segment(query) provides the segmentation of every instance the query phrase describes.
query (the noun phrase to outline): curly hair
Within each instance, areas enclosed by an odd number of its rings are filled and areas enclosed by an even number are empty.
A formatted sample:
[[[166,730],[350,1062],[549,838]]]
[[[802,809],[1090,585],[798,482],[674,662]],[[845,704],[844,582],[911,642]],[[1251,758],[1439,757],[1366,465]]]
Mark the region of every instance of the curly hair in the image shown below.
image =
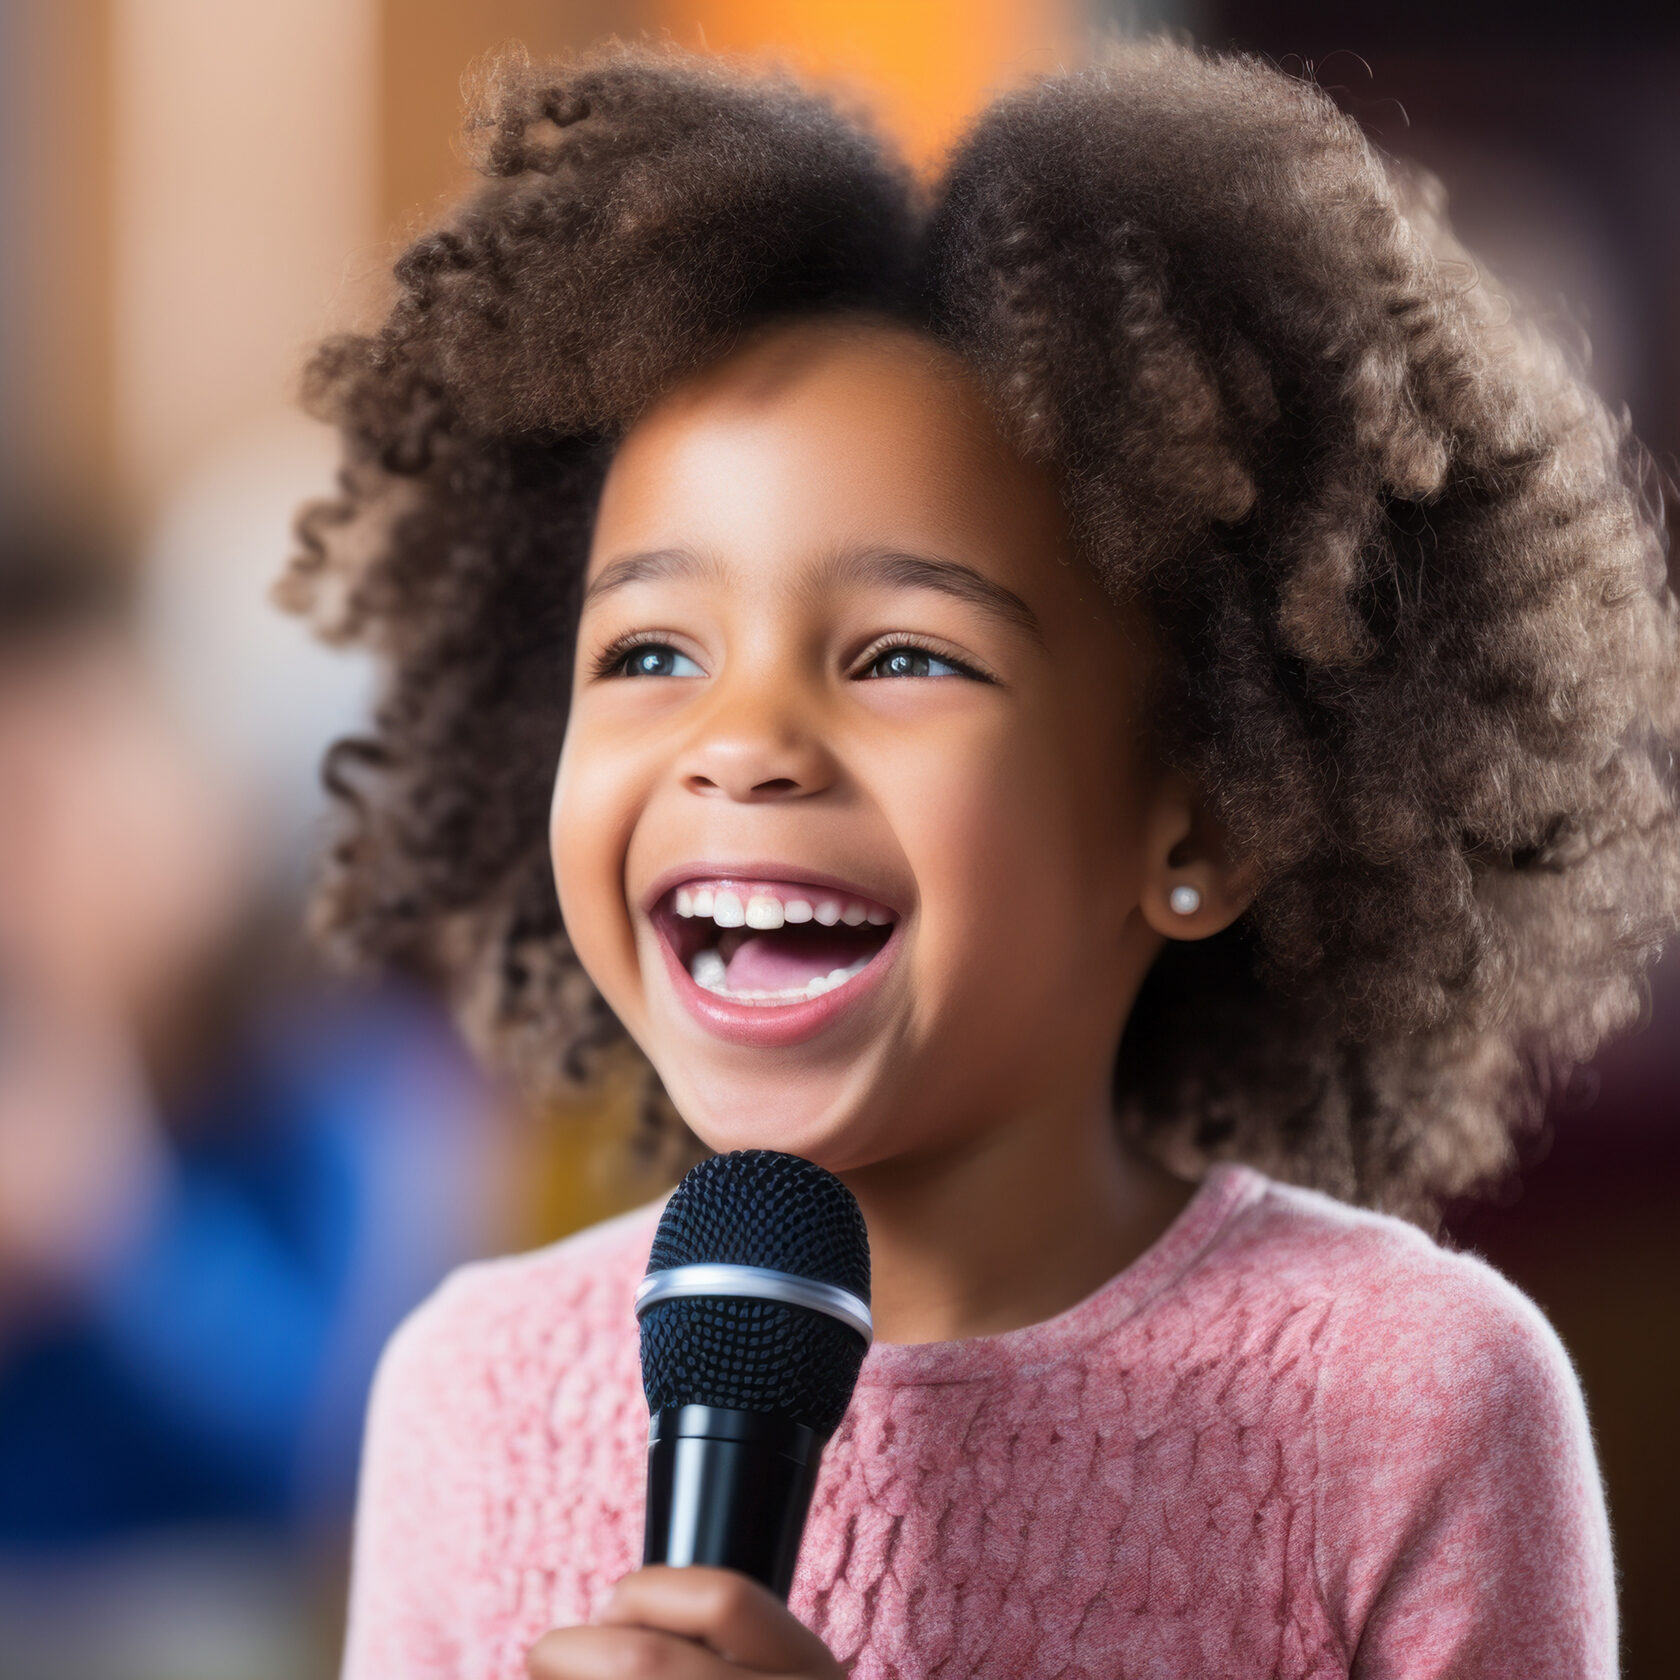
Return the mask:
[[[1021,89],[987,110],[925,193],[861,123],[793,83],[666,51],[616,47],[556,66],[509,58],[488,79],[469,129],[484,184],[397,263],[400,294],[381,331],[324,344],[306,374],[306,403],[344,437],[340,494],[305,508],[281,599],[330,638],[365,642],[385,656],[388,684],[370,735],[334,746],[325,773],[347,816],[316,904],[318,927],[346,956],[442,985],[487,1053],[535,1078],[584,1081],[622,1031],[576,961],[559,916],[544,833],[594,503],[615,442],[656,395],[769,318],[862,310],[911,323],[954,349],[981,377],[1009,436],[1056,475],[1079,548],[1114,596],[1142,605],[1159,636],[1152,747],[1193,779],[1260,892],[1223,935],[1166,945],[1136,999],[1115,1066],[1115,1110],[1129,1131],[1182,1171],[1223,1156],[1414,1218],[1502,1173],[1558,1082],[1646,1005],[1645,971],[1680,920],[1680,632],[1655,473],[1628,429],[1452,238],[1437,183],[1380,156],[1324,93],[1261,62],[1154,41]]]

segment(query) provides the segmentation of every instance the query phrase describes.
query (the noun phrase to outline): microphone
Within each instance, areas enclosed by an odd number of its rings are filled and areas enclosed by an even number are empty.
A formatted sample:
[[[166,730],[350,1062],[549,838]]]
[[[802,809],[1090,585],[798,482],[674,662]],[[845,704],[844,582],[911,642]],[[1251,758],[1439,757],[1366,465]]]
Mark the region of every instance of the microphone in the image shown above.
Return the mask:
[[[833,1174],[799,1157],[764,1149],[713,1156],[692,1169],[673,1192],[655,1235],[647,1272],[636,1294],[644,1390],[651,1413],[643,1564],[712,1565],[745,1572],[786,1602],[823,1447],[847,1409],[871,1335],[868,1234],[856,1199]]]

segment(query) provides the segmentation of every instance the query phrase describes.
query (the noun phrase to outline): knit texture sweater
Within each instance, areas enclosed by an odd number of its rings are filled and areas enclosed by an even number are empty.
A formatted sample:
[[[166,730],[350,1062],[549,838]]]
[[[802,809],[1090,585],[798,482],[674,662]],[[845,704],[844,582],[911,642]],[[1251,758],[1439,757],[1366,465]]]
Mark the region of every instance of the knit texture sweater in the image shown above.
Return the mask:
[[[1220,1165],[1152,1248],[1082,1302],[1044,1323],[968,1341],[871,1347],[850,1410],[825,1452],[789,1605],[862,1680],[1220,1680],[1447,1680],[1599,1680],[1617,1669],[1612,1560],[1603,1496],[1580,1390],[1564,1349],[1536,1307],[1480,1260],[1443,1250],[1410,1225]],[[550,1627],[585,1621],[641,1556],[647,1428],[632,1304],[660,1210],[652,1206],[531,1254],[462,1269],[401,1327],[386,1352],[371,1401],[356,1539],[345,1680],[522,1680],[526,1650]]]

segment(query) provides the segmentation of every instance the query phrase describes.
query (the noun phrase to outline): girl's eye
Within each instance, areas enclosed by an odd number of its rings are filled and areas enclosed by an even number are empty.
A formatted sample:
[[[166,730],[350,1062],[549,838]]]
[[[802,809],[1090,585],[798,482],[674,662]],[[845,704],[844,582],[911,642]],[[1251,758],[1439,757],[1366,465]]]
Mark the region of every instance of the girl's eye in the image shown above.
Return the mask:
[[[954,661],[943,658],[924,648],[910,645],[898,645],[880,651],[865,668],[863,676],[877,678],[941,678],[955,676],[973,676],[977,674]]]
[[[603,674],[615,674],[633,677],[681,677],[700,676],[704,674],[695,661],[668,644],[643,643],[616,654],[609,651]]]

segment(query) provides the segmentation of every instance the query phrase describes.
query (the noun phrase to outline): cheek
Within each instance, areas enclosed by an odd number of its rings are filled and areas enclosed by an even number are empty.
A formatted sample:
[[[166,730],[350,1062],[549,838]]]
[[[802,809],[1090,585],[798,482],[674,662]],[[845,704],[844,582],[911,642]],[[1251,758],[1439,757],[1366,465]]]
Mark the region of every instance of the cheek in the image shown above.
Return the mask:
[[[569,936],[586,971],[616,1008],[621,999],[626,976],[634,971],[634,958],[623,901],[625,851],[640,805],[640,780],[633,756],[599,749],[586,726],[568,732],[558,767],[550,814],[549,845],[562,915]]]
[[[1126,824],[1127,794],[1105,752],[1073,750],[1060,722],[1055,729],[1021,729],[975,744],[970,752],[932,756],[894,818],[918,883],[922,912],[921,943],[931,965],[976,1008],[988,997],[1016,1000],[1101,983],[1097,970],[1118,948],[1118,931],[1128,909],[1135,846]]]

